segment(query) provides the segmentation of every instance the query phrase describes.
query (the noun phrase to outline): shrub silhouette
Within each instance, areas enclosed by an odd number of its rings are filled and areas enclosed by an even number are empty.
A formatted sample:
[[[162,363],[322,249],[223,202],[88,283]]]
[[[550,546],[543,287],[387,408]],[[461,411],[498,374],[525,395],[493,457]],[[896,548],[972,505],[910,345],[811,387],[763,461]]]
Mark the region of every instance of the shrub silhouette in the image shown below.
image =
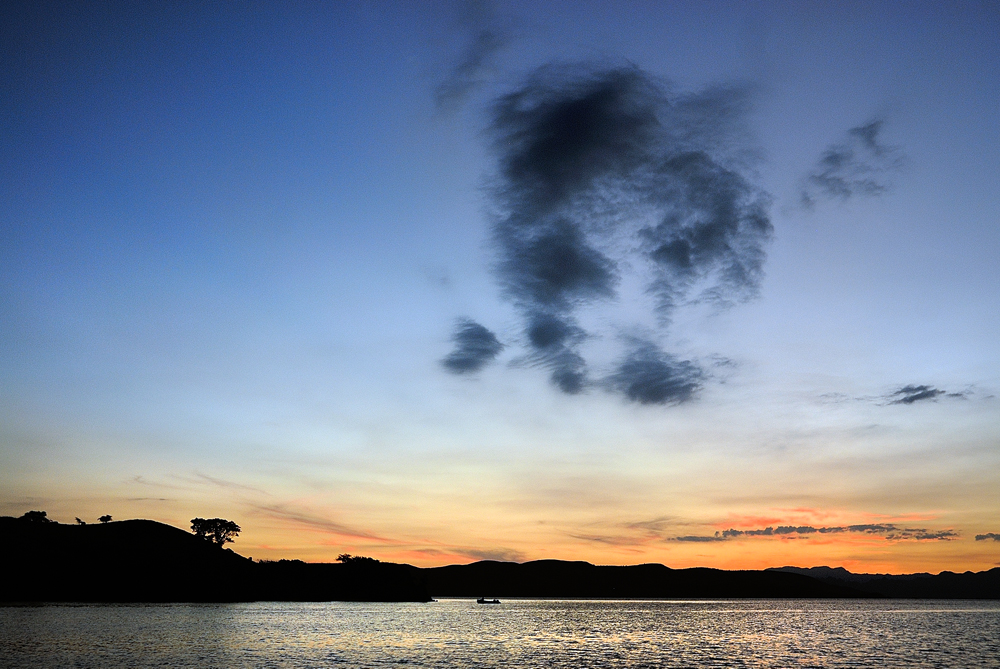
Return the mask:
[[[56,522],[51,519],[47,518],[47,513],[44,511],[37,511],[33,510],[27,512],[20,517],[20,519],[28,522],[45,523],[49,523]]]
[[[233,542],[235,537],[241,532],[241,527],[234,522],[220,518],[205,519],[201,518],[195,518],[191,520],[191,530],[197,536],[211,542],[220,547],[227,543]]]
[[[112,516],[110,515],[104,515],[100,517],[99,516],[99,520],[103,525],[112,521]]]
[[[86,525],[87,523],[78,517],[76,517],[75,520],[78,525]]]

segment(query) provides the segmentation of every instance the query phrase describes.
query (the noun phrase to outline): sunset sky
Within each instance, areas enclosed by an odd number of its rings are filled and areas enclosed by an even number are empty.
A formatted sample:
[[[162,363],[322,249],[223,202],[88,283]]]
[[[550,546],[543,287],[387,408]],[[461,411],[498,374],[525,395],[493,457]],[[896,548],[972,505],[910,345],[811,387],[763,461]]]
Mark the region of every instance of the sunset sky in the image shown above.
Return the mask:
[[[1000,9],[996,2],[580,2],[236,3],[10,2],[0,14],[0,516],[42,509],[57,521],[150,518],[186,529],[194,516],[229,518],[244,528],[233,549],[256,558],[331,561],[344,552],[425,566],[492,559],[577,559],[605,565],[660,562],[673,567],[845,566],[853,571],[977,571],[1000,565]]]

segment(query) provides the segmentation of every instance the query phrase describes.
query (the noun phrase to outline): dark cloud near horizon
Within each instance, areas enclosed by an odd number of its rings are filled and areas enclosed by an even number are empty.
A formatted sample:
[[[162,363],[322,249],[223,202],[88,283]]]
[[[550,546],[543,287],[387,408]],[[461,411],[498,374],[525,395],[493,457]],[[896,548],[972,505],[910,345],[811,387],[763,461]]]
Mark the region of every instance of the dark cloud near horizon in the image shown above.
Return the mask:
[[[521,552],[514,549],[502,548],[481,549],[477,548],[454,548],[449,552],[481,560],[490,560],[504,562],[523,562],[526,556]]]
[[[829,146],[806,178],[801,194],[801,203],[807,208],[813,208],[819,199],[834,199],[847,200],[856,196],[876,196],[885,193],[891,186],[891,175],[902,167],[904,160],[901,149],[880,143],[879,136],[884,123],[883,119],[875,119],[861,126],[851,128],[843,142]]]
[[[459,58],[443,81],[439,83],[434,92],[435,103],[439,111],[449,111],[461,106],[474,91],[483,84],[484,80],[496,57],[511,41],[510,31],[499,24],[498,18],[491,3],[470,1],[462,4],[462,15],[459,22],[461,31],[467,34],[468,39]]]
[[[946,391],[926,385],[906,385],[893,392],[890,396],[892,404],[912,404],[919,401],[928,400],[932,400],[941,395],[946,393]],[[951,394],[965,397],[963,394],[957,393]]]
[[[976,541],[982,541],[991,540],[995,541],[1000,542],[1000,533],[987,533],[985,534],[976,535],[975,538]]]
[[[492,331],[470,319],[460,319],[456,325],[452,338],[455,345],[454,350],[445,357],[441,362],[446,369],[455,374],[464,374],[478,371],[494,360],[504,347]]]
[[[529,362],[549,369],[552,382],[566,393],[578,393],[592,384],[623,393],[628,399],[645,404],[677,403],[692,399],[703,375],[694,362],[677,360],[648,342],[632,346],[616,371],[602,381],[592,382],[580,346],[589,336],[573,315],[580,306],[615,300],[623,272],[640,272],[659,324],[666,327],[676,307],[697,300],[724,307],[756,296],[772,227],[768,216],[769,196],[753,183],[742,125],[750,105],[746,89],[715,88],[692,95],[670,95],[665,85],[637,67],[599,68],[580,65],[540,67],[517,89],[495,101],[489,132],[499,168],[490,187],[494,212],[493,237],[498,254],[495,270],[502,294],[523,313]]]
[[[744,530],[729,529],[699,538],[691,537],[675,537],[679,541],[723,541],[743,537],[778,537],[794,535],[829,534],[855,533],[884,536],[885,540],[915,540],[919,541],[932,540],[951,540],[958,537],[958,533],[951,530],[932,531],[925,528],[902,528],[893,524],[857,524],[859,525],[823,527],[803,526],[783,526]]]

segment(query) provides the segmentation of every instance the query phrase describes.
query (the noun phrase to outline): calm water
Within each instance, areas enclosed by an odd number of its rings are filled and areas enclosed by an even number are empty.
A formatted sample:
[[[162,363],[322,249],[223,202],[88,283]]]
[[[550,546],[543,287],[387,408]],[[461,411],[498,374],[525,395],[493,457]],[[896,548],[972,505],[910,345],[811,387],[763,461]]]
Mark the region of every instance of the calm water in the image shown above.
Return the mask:
[[[499,605],[478,605],[468,600],[444,600],[430,604],[266,603],[216,605],[129,605],[0,607],[0,667],[288,667],[595,667],[1000,667],[1000,601],[865,601],[767,600],[697,601],[577,601],[509,600]]]

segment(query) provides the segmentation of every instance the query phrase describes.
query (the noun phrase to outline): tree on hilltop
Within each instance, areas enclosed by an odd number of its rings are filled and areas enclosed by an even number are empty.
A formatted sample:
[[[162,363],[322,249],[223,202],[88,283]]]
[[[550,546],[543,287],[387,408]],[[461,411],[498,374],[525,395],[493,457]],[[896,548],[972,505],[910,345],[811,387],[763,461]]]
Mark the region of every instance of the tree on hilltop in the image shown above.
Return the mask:
[[[195,518],[191,520],[191,530],[195,535],[212,543],[220,547],[227,543],[233,542],[235,537],[241,532],[240,526],[234,522],[220,518],[205,519],[201,518]]]
[[[104,515],[100,517],[99,516],[99,520],[102,524],[106,524],[112,521],[112,516],[110,515]]]
[[[337,560],[338,561],[345,564],[372,564],[380,562],[379,560],[365,556],[355,556],[345,553],[338,555]]]
[[[22,515],[20,519],[28,522],[41,523],[49,523],[56,522],[51,519],[47,518],[47,512],[31,510]]]

